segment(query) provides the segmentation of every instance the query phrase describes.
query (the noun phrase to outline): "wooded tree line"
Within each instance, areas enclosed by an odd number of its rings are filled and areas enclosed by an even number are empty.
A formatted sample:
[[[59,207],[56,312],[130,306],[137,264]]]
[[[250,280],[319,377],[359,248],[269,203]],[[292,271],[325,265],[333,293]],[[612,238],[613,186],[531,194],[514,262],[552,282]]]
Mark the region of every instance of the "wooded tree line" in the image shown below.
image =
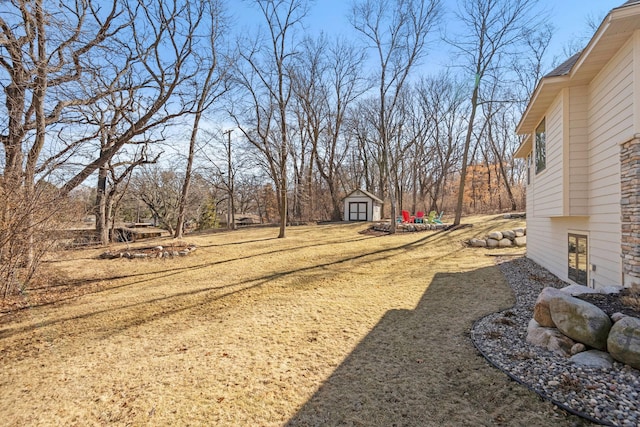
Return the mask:
[[[385,214],[393,219],[400,210],[447,210],[459,224],[462,213],[523,209],[523,165],[514,163],[512,155],[519,143],[513,130],[541,73],[551,33],[536,0],[461,0],[456,11],[446,11],[441,0],[352,0],[348,21],[355,35],[353,39],[304,33],[304,25],[314,4],[312,0],[248,0],[244,3],[260,13],[262,23],[254,33],[232,28],[232,4],[221,0],[126,0],[62,2],[43,0],[9,0],[0,4],[0,83],[2,87],[0,183],[0,269],[4,293],[17,291],[32,277],[56,230],[86,207],[96,215],[96,230],[102,243],[109,241],[109,229],[119,220],[152,216],[179,238],[188,226],[211,227],[218,217],[249,213],[280,224],[279,237],[285,237],[288,222],[341,219],[341,199],[353,189],[364,188],[385,200]],[[451,67],[446,71],[430,71],[430,55],[436,43],[450,45]],[[442,29],[445,13],[455,14],[456,28],[450,33]]]

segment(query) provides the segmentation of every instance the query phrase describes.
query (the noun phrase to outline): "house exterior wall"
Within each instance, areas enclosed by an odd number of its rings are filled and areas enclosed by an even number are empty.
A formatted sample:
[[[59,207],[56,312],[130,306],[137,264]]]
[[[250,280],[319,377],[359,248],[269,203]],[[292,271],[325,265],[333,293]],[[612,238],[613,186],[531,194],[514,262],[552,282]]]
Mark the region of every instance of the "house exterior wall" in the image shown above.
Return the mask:
[[[621,238],[621,203],[620,144],[630,139],[633,134],[634,123],[633,116],[634,107],[633,74],[633,44],[631,39],[601,71],[590,84],[589,119],[589,159],[589,205],[591,240],[590,263],[596,267],[594,279],[596,283],[622,285]]]
[[[531,182],[527,190],[527,256],[548,269],[562,279],[568,281],[568,233],[584,234],[588,237],[589,255],[588,284],[595,288],[623,284],[623,274],[621,204],[621,145],[632,139],[637,132],[636,120],[640,94],[634,89],[639,86],[633,74],[640,75],[638,60],[634,70],[634,55],[639,58],[640,38],[636,33],[617,53],[588,85],[562,89],[547,111],[547,169],[536,176],[534,165],[531,172]],[[631,242],[640,239],[640,230],[627,239]],[[640,263],[640,252],[628,264]],[[633,212],[626,216],[639,219]]]
[[[546,168],[539,173],[535,173],[535,160],[532,171],[532,188],[536,202],[534,206],[534,216],[540,216],[544,217],[555,216],[561,216],[563,212],[563,187],[562,183],[563,153],[563,128],[562,124],[563,100],[562,94],[559,94],[551,106],[545,118],[546,122]],[[534,153],[535,151],[535,141],[534,143]]]
[[[564,202],[563,163],[564,151],[563,142],[565,129],[562,118],[566,95],[564,91],[559,94],[551,105],[545,117],[546,123],[546,138],[547,164],[545,170],[535,174],[535,161],[532,161],[530,174],[531,182],[527,189],[527,256],[531,259],[540,264],[559,277],[566,279],[567,273],[567,259],[568,255],[565,243],[559,244],[561,237],[568,227],[562,219]],[[534,141],[532,155],[536,150]],[[554,217],[560,220],[551,221]]]
[[[569,138],[567,143],[569,161],[565,165],[564,172],[568,180],[568,191],[566,191],[568,209],[567,216],[583,216],[588,215],[589,187],[589,143],[588,128],[589,94],[587,86],[569,88],[569,104],[567,116],[569,120],[567,121]]]

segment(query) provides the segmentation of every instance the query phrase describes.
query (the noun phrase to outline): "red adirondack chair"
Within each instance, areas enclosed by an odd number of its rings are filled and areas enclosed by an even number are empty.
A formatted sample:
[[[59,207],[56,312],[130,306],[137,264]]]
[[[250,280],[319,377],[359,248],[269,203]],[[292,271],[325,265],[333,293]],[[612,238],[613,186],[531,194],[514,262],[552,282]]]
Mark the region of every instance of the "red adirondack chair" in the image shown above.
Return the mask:
[[[402,210],[402,215],[404,224],[405,223],[412,223],[414,222],[414,218],[410,216],[410,214],[408,211],[404,210]]]

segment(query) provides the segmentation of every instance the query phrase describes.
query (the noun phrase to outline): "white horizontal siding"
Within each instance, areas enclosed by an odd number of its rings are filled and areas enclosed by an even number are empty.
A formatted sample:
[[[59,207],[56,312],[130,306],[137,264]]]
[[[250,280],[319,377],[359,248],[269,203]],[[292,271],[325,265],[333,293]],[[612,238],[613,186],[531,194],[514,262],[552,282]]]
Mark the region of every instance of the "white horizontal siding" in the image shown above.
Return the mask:
[[[527,257],[543,266],[562,280],[569,281],[568,276],[568,236],[569,232],[580,232],[587,234],[589,225],[586,217],[581,217],[547,218],[539,217],[531,220],[527,217]]]
[[[563,100],[561,94],[555,100],[546,116],[546,166],[545,170],[535,176],[532,188],[536,202],[535,201],[534,216],[557,216],[562,215],[563,209],[563,188],[562,184],[563,160],[563,128],[562,123]]]
[[[592,273],[592,277],[595,282],[596,287],[612,285],[621,286],[621,267],[622,261],[620,255],[620,234],[613,231],[608,232],[600,230],[611,228],[612,224],[590,223],[592,229],[590,237],[590,263],[596,266],[596,271]]]
[[[569,215],[587,215],[589,203],[588,197],[589,183],[589,155],[588,132],[589,107],[588,90],[588,86],[582,86],[569,89],[569,100],[570,104],[569,113],[569,157],[568,161],[569,187],[568,191],[569,201]]]
[[[589,271],[589,285],[598,288],[611,285],[621,285],[619,251],[613,248],[619,248],[619,240],[614,233],[607,233],[592,230],[599,225],[594,224],[586,217],[574,217],[552,218],[537,217],[532,219],[527,218],[527,257],[548,269],[552,273],[564,281],[571,282],[568,278],[568,233],[584,234],[588,236],[588,262],[596,267],[595,271]]]
[[[628,139],[633,133],[633,54],[632,44],[628,42],[612,59],[589,85],[589,172],[589,199],[590,261],[597,269],[590,274],[596,286],[621,285],[621,255],[620,190],[620,143]]]

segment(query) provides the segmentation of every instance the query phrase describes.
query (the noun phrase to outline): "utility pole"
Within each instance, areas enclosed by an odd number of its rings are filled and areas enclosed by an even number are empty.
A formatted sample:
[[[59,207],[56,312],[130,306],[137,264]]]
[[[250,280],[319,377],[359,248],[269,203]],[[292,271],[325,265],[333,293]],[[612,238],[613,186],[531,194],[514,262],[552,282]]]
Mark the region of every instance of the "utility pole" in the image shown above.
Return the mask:
[[[228,178],[227,187],[228,191],[227,210],[227,221],[228,229],[235,230],[235,209],[233,197],[234,195],[234,183],[232,171],[232,162],[231,139],[231,135],[232,131],[231,129],[224,132],[228,137],[227,153],[228,167]]]

